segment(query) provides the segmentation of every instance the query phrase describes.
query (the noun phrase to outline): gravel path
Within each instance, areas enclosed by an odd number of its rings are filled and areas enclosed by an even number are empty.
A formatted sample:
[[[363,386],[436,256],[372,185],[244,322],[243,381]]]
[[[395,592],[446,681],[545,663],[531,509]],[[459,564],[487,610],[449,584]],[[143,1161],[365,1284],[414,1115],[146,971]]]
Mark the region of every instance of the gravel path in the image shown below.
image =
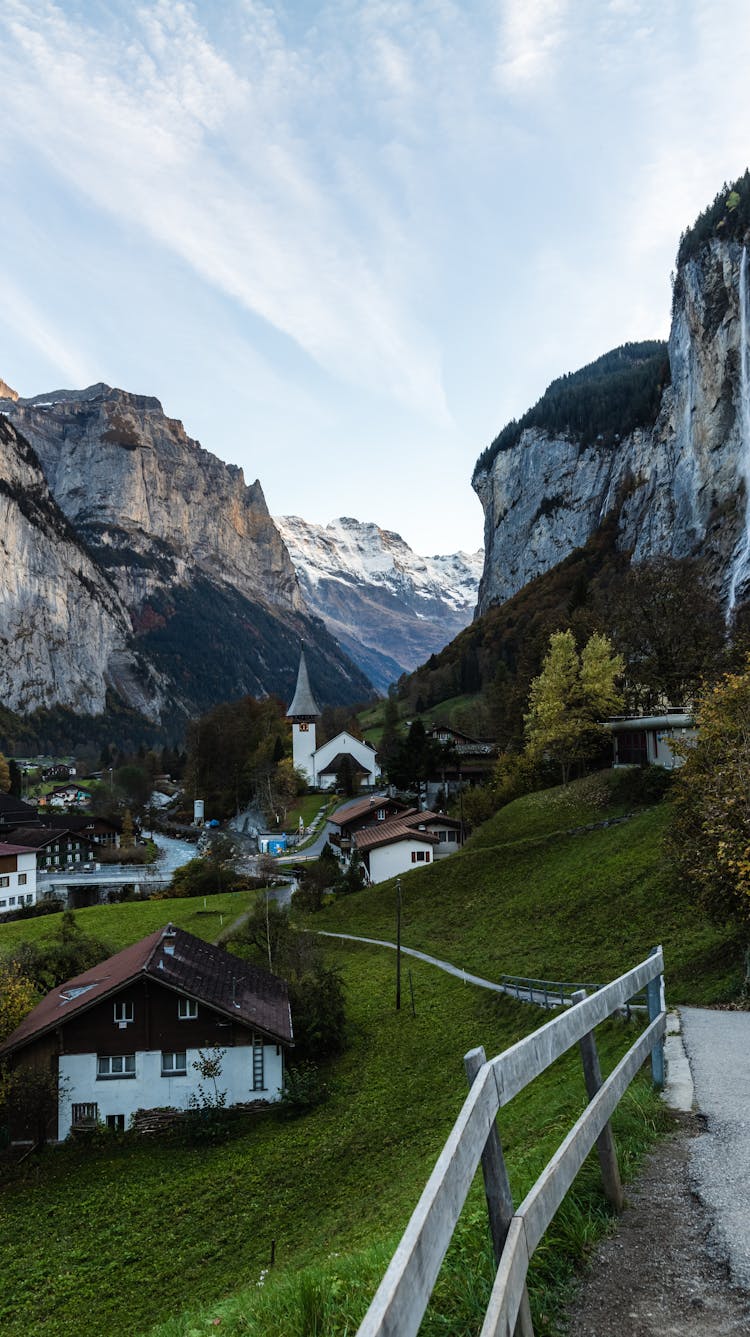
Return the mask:
[[[658,1147],[635,1182],[627,1187],[628,1205],[615,1233],[597,1249],[575,1307],[568,1317],[570,1337],[719,1337],[750,1334],[750,1065],[750,1013],[681,1008],[682,1033],[690,1064],[698,1113],[677,1115],[675,1135]]]

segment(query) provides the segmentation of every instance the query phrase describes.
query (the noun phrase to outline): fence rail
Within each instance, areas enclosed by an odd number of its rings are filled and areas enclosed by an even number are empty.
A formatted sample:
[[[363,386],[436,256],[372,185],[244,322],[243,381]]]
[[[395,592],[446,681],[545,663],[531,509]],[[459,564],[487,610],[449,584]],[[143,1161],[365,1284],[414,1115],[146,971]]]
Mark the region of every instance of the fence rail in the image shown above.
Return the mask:
[[[589,996],[578,990],[572,1007],[488,1062],[480,1049],[465,1057],[471,1089],[358,1333],[358,1337],[415,1337],[478,1165],[482,1162],[497,1271],[481,1337],[533,1337],[525,1279],[531,1256],[589,1152],[597,1144],[608,1197],[621,1207],[617,1161],[608,1121],[616,1105],[650,1052],[655,1083],[663,1085],[663,1039],[666,1022],[663,988],[663,955],[660,946],[642,963]],[[514,1212],[496,1121],[497,1112],[577,1042],[581,1047],[590,1102],[519,1208]],[[604,1083],[600,1079],[594,1028],[646,987],[650,1023]]]

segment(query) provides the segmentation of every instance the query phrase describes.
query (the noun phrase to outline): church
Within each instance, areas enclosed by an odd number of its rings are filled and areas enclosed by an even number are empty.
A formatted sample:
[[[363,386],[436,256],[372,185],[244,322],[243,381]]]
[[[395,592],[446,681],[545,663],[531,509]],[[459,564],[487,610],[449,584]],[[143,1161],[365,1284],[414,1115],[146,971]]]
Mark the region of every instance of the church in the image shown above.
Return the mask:
[[[344,760],[348,758],[353,774],[358,778],[360,786],[375,786],[378,771],[377,756],[372,745],[355,738],[345,730],[319,747],[316,746],[316,722],[321,712],[311,690],[304,651],[302,649],[295,693],[286,715],[292,721],[293,743],[293,765],[305,775],[310,786],[333,789]]]

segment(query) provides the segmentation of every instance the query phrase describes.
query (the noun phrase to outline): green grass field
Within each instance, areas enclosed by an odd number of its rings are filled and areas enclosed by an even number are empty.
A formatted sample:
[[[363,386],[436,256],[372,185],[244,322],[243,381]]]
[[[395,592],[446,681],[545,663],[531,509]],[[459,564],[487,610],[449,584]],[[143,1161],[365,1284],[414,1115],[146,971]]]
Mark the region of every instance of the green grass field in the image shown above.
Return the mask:
[[[621,816],[628,804],[608,801],[605,776],[517,800],[481,827],[460,854],[402,878],[402,941],[490,979],[502,973],[561,979],[606,981],[640,960],[658,943],[664,946],[668,1000],[672,1002],[720,1002],[736,996],[743,978],[743,938],[735,931],[708,924],[674,880],[662,845],[669,817],[668,803],[641,810],[621,824],[567,836],[565,830]],[[307,922],[316,928],[394,940],[396,922],[396,888],[392,880],[340,901]]]
[[[256,1118],[239,1137],[220,1147],[191,1149],[129,1138],[53,1149],[12,1172],[4,1188],[0,1267],[4,1279],[0,1317],[5,1337],[99,1337],[133,1337],[166,1320],[168,1333],[204,1332],[225,1297],[242,1289],[227,1307],[222,1332],[353,1332],[346,1314],[351,1304],[361,1318],[388,1251],[395,1244],[465,1096],[462,1054],[479,1042],[495,1053],[540,1022],[536,1011],[464,985],[427,966],[413,965],[416,1012],[394,1010],[394,960],[383,953],[355,946],[335,950],[347,983],[353,1043],[331,1076],[330,1101],[304,1117],[288,1121],[272,1113]],[[526,1189],[585,1099],[579,1064],[575,1056],[555,1068],[550,1082],[527,1093],[503,1113],[502,1130],[517,1195]],[[254,1306],[271,1307],[275,1275],[289,1285],[288,1269],[337,1270],[334,1255],[349,1256],[359,1283],[321,1327],[261,1326],[248,1328]],[[480,1294],[485,1294],[491,1277],[480,1186],[476,1186],[460,1239],[477,1256],[473,1274]],[[654,1113],[645,1085],[626,1112],[637,1131],[634,1145],[652,1136]],[[437,1303],[429,1333],[453,1331],[455,1277]],[[627,1043],[628,1029],[613,1026],[604,1038],[605,1063]],[[277,1269],[263,1288],[257,1284],[276,1240]],[[604,1213],[595,1173],[582,1192]],[[174,1314],[208,1305],[211,1310],[176,1322]]]
[[[326,947],[347,987],[350,1047],[329,1073],[330,1099],[303,1117],[261,1114],[223,1146],[194,1149],[130,1138],[52,1149],[4,1173],[0,1319],[6,1337],[146,1337],[193,1337],[217,1329],[229,1337],[352,1337],[464,1099],[463,1053],[480,1043],[494,1055],[544,1020],[537,1010],[464,984],[427,965],[408,959],[417,1016],[411,1016],[408,974],[404,978],[404,1009],[394,1011],[395,957],[387,950],[342,943]],[[480,828],[462,853],[403,879],[402,941],[489,976],[500,972],[607,980],[642,959],[658,941],[665,945],[668,1000],[711,1001],[736,995],[742,974],[739,940],[703,922],[671,877],[662,844],[669,806],[642,809],[622,824],[568,836],[569,829],[623,815],[624,806],[605,777],[517,800]],[[579,1060],[574,1052],[503,1110],[499,1124],[517,1202],[582,1109],[584,1093]],[[533,1259],[531,1289],[537,1337],[557,1333],[557,1318],[573,1273],[609,1220],[594,1159],[589,1161]],[[475,1183],[422,1330],[425,1337],[477,1334],[492,1276],[481,1184]],[[395,937],[395,886],[390,882],[346,898],[307,921],[311,928],[389,938]],[[614,1123],[621,1161],[626,1174],[668,1120],[644,1073],[621,1104]],[[118,946],[181,914],[199,916],[203,899],[80,911],[81,926],[112,942],[118,912],[140,912],[118,920]],[[605,1072],[633,1039],[633,1024],[612,1022],[599,1031]],[[0,953],[8,930],[46,930],[43,919],[0,929]],[[153,908],[158,918],[147,924],[139,915]],[[239,914],[243,894],[226,899]],[[276,1266],[266,1274],[275,1240]]]
[[[231,894],[189,898],[174,898],[89,907],[74,911],[76,922],[83,931],[105,942],[117,951],[171,922],[210,942],[248,908],[255,898],[256,892],[236,892]],[[7,956],[18,941],[49,942],[58,932],[61,915],[52,914],[0,925],[0,957]]]

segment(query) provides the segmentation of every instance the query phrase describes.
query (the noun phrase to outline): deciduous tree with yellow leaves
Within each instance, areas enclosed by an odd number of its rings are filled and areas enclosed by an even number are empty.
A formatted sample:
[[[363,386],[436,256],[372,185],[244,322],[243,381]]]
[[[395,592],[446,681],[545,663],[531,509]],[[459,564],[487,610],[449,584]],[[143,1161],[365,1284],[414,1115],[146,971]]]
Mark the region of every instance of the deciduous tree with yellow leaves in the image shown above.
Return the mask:
[[[673,818],[668,845],[687,891],[701,904],[712,918],[721,922],[733,920],[750,923],[750,655],[744,671],[724,675],[716,685],[705,689],[698,699],[696,713],[698,736],[695,746],[685,751],[686,760],[676,777]]]
[[[571,629],[552,634],[540,675],[531,683],[528,712],[525,716],[526,752],[533,760],[547,755],[560,765],[564,785],[568,781],[573,765],[586,760],[596,749],[602,738],[602,721],[622,707],[622,698],[617,686],[617,678],[622,674],[624,665],[621,656],[614,654],[611,643],[605,635],[594,633],[579,654]]]

